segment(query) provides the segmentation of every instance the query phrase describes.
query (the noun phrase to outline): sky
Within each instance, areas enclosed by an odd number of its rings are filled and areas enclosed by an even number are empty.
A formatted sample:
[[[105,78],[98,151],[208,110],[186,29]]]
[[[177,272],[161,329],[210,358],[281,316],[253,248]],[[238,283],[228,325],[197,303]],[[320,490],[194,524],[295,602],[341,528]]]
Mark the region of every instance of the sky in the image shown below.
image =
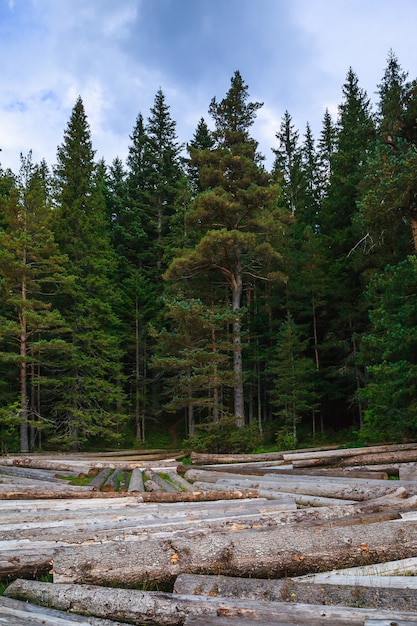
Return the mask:
[[[181,144],[190,141],[201,116],[211,125],[208,108],[213,96],[219,101],[227,94],[234,71],[239,70],[249,90],[250,100],[263,102],[252,132],[268,165],[278,144],[276,137],[284,112],[288,111],[302,139],[308,122],[318,139],[326,107],[336,119],[347,72],[351,66],[372,102],[386,66],[388,54],[391,49],[411,79],[417,78],[417,0],[225,0],[0,0],[0,165],[18,172],[21,154],[26,155],[32,149],[34,162],[45,159],[49,165],[55,164],[57,148],[60,144],[77,97],[82,96],[90,128],[97,159],[104,158],[109,165],[116,156],[125,160],[135,122],[140,112],[147,120],[157,91],[162,89]]]

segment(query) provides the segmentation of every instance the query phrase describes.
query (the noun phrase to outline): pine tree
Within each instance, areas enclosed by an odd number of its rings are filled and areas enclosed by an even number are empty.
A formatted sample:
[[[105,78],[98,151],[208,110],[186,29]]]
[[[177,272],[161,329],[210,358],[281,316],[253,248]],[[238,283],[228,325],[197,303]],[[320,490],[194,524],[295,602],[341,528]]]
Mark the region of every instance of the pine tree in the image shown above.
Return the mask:
[[[245,420],[242,353],[242,315],[244,280],[266,279],[273,264],[279,256],[270,243],[272,235],[279,224],[275,203],[278,191],[271,183],[268,175],[261,165],[261,158],[257,151],[257,143],[250,135],[250,130],[261,103],[248,102],[248,89],[238,71],[234,73],[230,89],[224,99],[218,102],[213,98],[209,109],[215,123],[214,139],[216,143],[213,148],[195,152],[193,161],[200,167],[202,192],[198,195],[189,214],[188,225],[193,231],[196,243],[193,248],[184,249],[172,262],[166,274],[167,279],[191,279],[199,275],[210,276],[210,282],[224,285],[229,292],[234,320],[233,324],[234,414],[238,426],[243,426]]]
[[[116,437],[123,419],[123,398],[120,365],[122,353],[120,347],[119,324],[115,311],[118,292],[114,281],[116,268],[115,257],[110,245],[110,232],[103,189],[105,185],[103,165],[95,166],[90,131],[82,100],[78,97],[65,131],[63,143],[58,148],[58,161],[55,172],[57,213],[56,236],[62,250],[68,255],[71,272],[76,279],[70,289],[66,289],[58,304],[65,312],[67,321],[71,329],[67,339],[72,347],[72,356],[62,367],[57,385],[54,411],[56,422],[57,439],[76,449],[91,437]]]

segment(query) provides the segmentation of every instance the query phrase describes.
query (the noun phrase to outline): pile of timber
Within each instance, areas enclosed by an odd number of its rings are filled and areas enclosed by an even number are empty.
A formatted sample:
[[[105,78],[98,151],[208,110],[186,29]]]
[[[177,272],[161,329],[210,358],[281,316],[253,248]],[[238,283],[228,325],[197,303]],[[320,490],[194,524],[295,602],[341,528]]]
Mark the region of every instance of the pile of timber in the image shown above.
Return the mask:
[[[265,624],[356,625],[417,624],[417,492],[416,474],[417,444],[367,449],[305,451],[277,453],[283,458],[203,458],[204,468],[169,464],[108,468],[108,477],[97,487],[104,465],[86,487],[73,487],[73,494],[57,495],[59,488],[67,488],[48,466],[22,467],[30,461],[0,464],[0,478],[42,482],[42,497],[25,496],[9,499],[0,494],[0,578],[11,581],[0,601],[0,624],[143,624],[230,625],[261,626]],[[130,472],[124,491],[105,491],[104,484],[119,470],[115,483],[120,483],[121,472]],[[293,462],[327,457],[332,461],[302,468]],[[144,585],[165,586],[169,591],[138,591]],[[81,461],[91,469],[91,462],[104,463],[107,457],[85,458]],[[40,582],[32,578],[48,571],[54,582]],[[380,454],[392,455],[392,463],[381,462]],[[359,465],[342,461],[355,458],[360,460]],[[140,482],[130,490],[134,476],[138,477]],[[46,463],[68,459],[45,458]],[[147,481],[154,484],[145,492]],[[399,480],[387,480],[395,474]]]

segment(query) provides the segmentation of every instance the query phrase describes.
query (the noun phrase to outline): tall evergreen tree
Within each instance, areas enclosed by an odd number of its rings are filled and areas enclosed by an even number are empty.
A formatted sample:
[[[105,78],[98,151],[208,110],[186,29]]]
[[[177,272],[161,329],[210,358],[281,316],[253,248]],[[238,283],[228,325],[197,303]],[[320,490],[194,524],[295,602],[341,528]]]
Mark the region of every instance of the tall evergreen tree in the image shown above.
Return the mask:
[[[331,173],[327,192],[322,202],[318,221],[322,245],[324,266],[326,270],[326,300],[321,321],[321,362],[326,373],[328,412],[334,412],[336,406],[352,407],[345,414],[345,424],[362,423],[362,412],[357,393],[361,383],[361,375],[356,362],[359,335],[367,327],[367,317],[363,300],[363,261],[358,244],[364,235],[357,221],[359,188],[364,172],[365,164],[375,137],[374,124],[369,101],[365,91],[360,86],[356,74],[350,68],[343,89],[343,98],[339,108],[336,146],[330,163]]]
[[[361,188],[361,215],[369,240],[369,248],[377,253],[377,262],[381,268],[387,263],[395,263],[401,260],[411,251],[417,251],[417,185],[415,173],[417,164],[416,150],[417,142],[417,133],[415,129],[417,82],[406,83],[407,75],[402,69],[395,55],[390,51],[387,65],[379,90],[377,139],[373,151],[368,160],[368,164]]]
[[[291,214],[294,215],[300,205],[305,181],[302,171],[302,160],[301,151],[299,143],[299,133],[294,128],[291,116],[287,110],[282,120],[280,129],[276,136],[279,141],[279,147],[273,150],[276,155],[273,168],[273,172],[275,176],[280,183]]]
[[[369,379],[362,393],[367,403],[363,435],[366,440],[384,440],[400,441],[410,438],[415,439],[417,432],[417,297],[416,289],[417,281],[417,260],[415,256],[410,256],[397,265],[387,267],[384,272],[374,277],[367,291],[370,308],[371,328],[362,341],[361,356],[367,367]]]
[[[250,135],[250,130],[261,103],[248,102],[248,89],[239,72],[235,72],[225,98],[219,102],[213,97],[209,110],[215,122],[214,138],[216,143],[214,148],[194,152],[193,158],[200,169],[200,181],[202,191],[195,200],[189,215],[188,225],[194,229],[195,246],[182,251],[172,262],[166,274],[169,279],[190,279],[198,275],[207,275],[213,283],[223,284],[229,292],[234,319],[233,323],[234,415],[238,426],[243,426],[245,421],[242,346],[242,315],[244,280],[267,279],[269,269],[278,256],[270,242],[274,228],[279,224],[276,208],[277,189],[271,183],[268,175],[261,165],[261,158],[257,151],[257,143]]]
[[[1,315],[3,347],[0,354],[3,361],[15,365],[19,372],[20,438],[20,452],[27,452],[34,441],[35,425],[45,425],[45,414],[38,405],[36,389],[40,383],[40,368],[45,365],[48,353],[57,348],[65,352],[65,344],[54,336],[64,325],[64,320],[58,311],[52,308],[51,298],[59,285],[65,281],[64,258],[60,255],[51,230],[53,214],[46,187],[44,166],[34,165],[31,153],[26,157],[21,156],[21,164],[19,175],[11,180],[10,193],[0,199],[0,207],[3,225],[0,229],[0,271],[2,290],[2,303],[6,308],[5,315]],[[43,385],[47,384],[43,370]],[[32,433],[31,442],[29,436],[30,429]]]
[[[271,401],[279,418],[279,428],[277,439],[281,444],[295,446],[298,439],[298,426],[304,416],[309,413],[313,413],[316,407],[318,397],[316,386],[317,371],[313,360],[304,354],[309,341],[302,340],[300,331],[289,312],[286,318],[281,324],[277,338],[276,352],[271,368],[274,378],[274,384],[271,393],[272,399]]]
[[[57,211],[56,236],[62,251],[68,255],[70,271],[76,279],[57,304],[65,311],[66,319],[71,329],[67,339],[72,347],[72,355],[63,367],[57,384],[55,408],[57,439],[76,449],[92,436],[112,438],[116,436],[121,423],[123,410],[122,380],[120,366],[122,352],[120,348],[119,323],[114,311],[117,292],[114,280],[115,272],[115,257],[110,244],[110,232],[103,193],[103,168],[95,165],[90,131],[82,100],[78,97],[64,134],[64,139],[57,152],[57,165],[55,170]]]

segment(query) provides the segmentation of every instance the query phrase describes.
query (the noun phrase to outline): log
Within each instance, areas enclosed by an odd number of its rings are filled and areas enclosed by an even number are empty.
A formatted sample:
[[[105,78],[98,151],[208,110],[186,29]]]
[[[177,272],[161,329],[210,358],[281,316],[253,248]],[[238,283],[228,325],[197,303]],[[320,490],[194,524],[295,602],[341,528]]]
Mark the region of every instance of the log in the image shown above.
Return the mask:
[[[417,573],[417,556],[405,559],[379,563],[368,566],[363,566],[333,570],[334,571],[307,575],[308,576],[298,577],[298,580],[304,582],[327,582],[336,576],[338,580],[347,576],[354,576],[361,577],[378,575],[380,577],[390,576],[391,577],[416,577]]]
[[[395,487],[389,481],[383,480],[346,479],[331,477],[319,480],[313,476],[294,476],[269,474],[259,477],[245,478],[238,474],[230,474],[222,472],[193,469],[186,471],[185,478],[191,482],[209,482],[224,486],[228,485],[236,488],[259,489],[272,488],[276,491],[316,496],[360,501],[367,500],[386,495],[393,491]],[[396,486],[404,486],[410,493],[417,494],[417,483],[404,481],[400,483],[396,482]]]
[[[164,492],[168,493],[172,493],[179,492],[180,488],[175,486],[171,484],[167,481],[162,478],[158,473],[151,470],[145,470],[145,476],[147,476],[148,480],[156,484],[158,488]]]
[[[410,480],[417,481],[417,463],[411,463],[407,464],[403,464],[399,469],[399,476],[400,480]]]
[[[175,484],[183,491],[190,492],[194,491],[194,489],[192,485],[186,480],[176,472],[167,472],[167,474],[171,482]]]
[[[2,466],[0,463],[0,477],[3,477],[4,475],[16,477],[20,477],[34,479],[48,482],[61,483],[66,482],[61,478],[56,476],[55,472],[51,470],[42,470],[38,469],[24,468],[12,466]]]
[[[252,490],[256,491],[259,497],[269,499],[273,499],[281,502],[283,506],[287,506],[290,508],[296,508],[295,501],[295,494],[291,494],[275,491],[272,489],[262,489],[257,487]],[[235,485],[224,483],[225,484],[197,481],[193,483],[193,488],[207,492],[216,492],[229,491],[233,492],[236,489],[240,489]],[[328,504],[331,504],[329,500]],[[344,500],[343,503],[347,503]]]
[[[335,457],[331,459],[326,458],[308,459],[296,460],[292,461],[294,468],[307,467],[313,467],[329,465],[336,465],[340,467],[354,466],[358,465],[383,464],[400,463],[413,461],[417,460],[417,449],[410,449],[396,452],[384,452],[369,454],[364,453],[362,454],[344,456],[339,458]]]
[[[349,581],[344,580],[340,582],[330,583],[302,582],[298,579],[290,578],[278,580],[231,577],[214,575],[210,576],[182,574],[177,577],[174,586],[174,592],[182,595],[191,594],[247,600],[261,600],[294,602],[295,601],[310,604],[324,604],[334,606],[340,605],[344,606],[402,610],[403,611],[417,611],[417,581],[410,577],[380,577],[376,576],[368,577],[349,577]],[[401,579],[401,586],[398,582],[396,578]]]
[[[38,487],[29,485],[25,486],[11,485],[9,486],[0,484],[0,500],[52,499],[50,498],[65,499],[72,498],[77,499],[100,498],[104,497],[115,498],[129,497],[132,495],[128,492],[95,492],[86,487],[78,487],[66,485],[56,485],[60,489],[47,487],[42,490]],[[195,491],[188,493],[182,492],[168,493],[164,493],[160,491],[152,493],[142,493],[139,497],[141,502],[182,502],[222,500],[256,498],[259,496],[255,490],[235,490],[233,491],[223,491],[215,493],[207,493],[199,491]]]
[[[113,470],[111,468],[107,467],[102,470],[91,480],[89,484],[89,488],[95,491],[100,491],[102,486],[103,486],[107,479],[109,477]]]
[[[363,525],[343,526],[319,525],[312,528],[307,525],[278,526],[268,529],[239,529],[216,531],[207,534],[198,531],[161,541],[151,535],[146,542],[114,542],[106,544],[81,545],[76,551],[58,547],[54,561],[54,581],[58,583],[101,583],[113,585],[121,581],[127,586],[135,586],[146,581],[171,582],[180,573],[218,574],[251,577],[276,577],[300,575],[315,571],[324,571],[339,567],[376,563],[382,561],[414,556],[417,548],[417,521],[391,521]]]
[[[5,591],[6,597],[15,597],[65,610],[76,610],[77,612],[104,618],[121,620],[134,624],[160,624],[169,626],[182,625],[187,617],[228,617],[231,625],[239,622],[231,621],[243,616],[247,619],[275,623],[305,624],[309,626],[322,626],[326,624],[334,626],[363,626],[365,619],[417,619],[417,613],[391,610],[337,607],[280,602],[238,600],[223,598],[165,593],[102,587],[93,585],[65,585],[19,579],[13,582]]]
[[[200,453],[192,451],[190,456],[193,464],[204,464],[211,465],[215,464],[234,463],[266,462],[283,460],[284,456],[285,455],[295,451],[281,451],[265,453],[251,454],[216,454]],[[340,448],[336,445],[324,447],[317,447],[297,450],[299,454],[304,453],[325,453],[330,450]],[[413,445],[417,447],[417,443]]]
[[[274,486],[261,485],[255,489],[259,497],[281,501],[284,507],[286,505],[296,508],[296,504],[307,506],[339,506],[345,504],[354,504],[356,500],[339,499],[302,494],[284,491],[274,490]],[[208,492],[213,491],[221,491],[229,488],[230,490],[237,489],[237,484],[229,483],[220,481],[216,483],[208,483],[197,481],[192,485],[197,489]]]
[[[283,454],[284,461],[291,462],[302,460],[337,459],[366,455],[370,456],[376,454],[385,453],[394,454],[398,452],[409,451],[414,452],[417,456],[417,443],[411,443],[407,444],[402,444],[384,445],[364,447],[339,449],[331,448],[324,450],[291,451]]]
[[[118,483],[121,476],[123,472],[123,469],[119,468],[118,468],[112,472],[108,477],[104,483],[102,489],[102,491],[106,492],[113,491],[117,491]]]
[[[39,606],[35,604],[31,604],[2,596],[0,596],[0,624],[7,624],[7,626],[42,626],[72,626],[77,623],[80,626],[127,626],[126,623],[117,622],[99,618],[82,616]]]
[[[128,488],[128,492],[133,492],[137,491],[140,492],[144,492],[143,474],[143,470],[140,468],[135,468],[132,472],[131,477]]]

